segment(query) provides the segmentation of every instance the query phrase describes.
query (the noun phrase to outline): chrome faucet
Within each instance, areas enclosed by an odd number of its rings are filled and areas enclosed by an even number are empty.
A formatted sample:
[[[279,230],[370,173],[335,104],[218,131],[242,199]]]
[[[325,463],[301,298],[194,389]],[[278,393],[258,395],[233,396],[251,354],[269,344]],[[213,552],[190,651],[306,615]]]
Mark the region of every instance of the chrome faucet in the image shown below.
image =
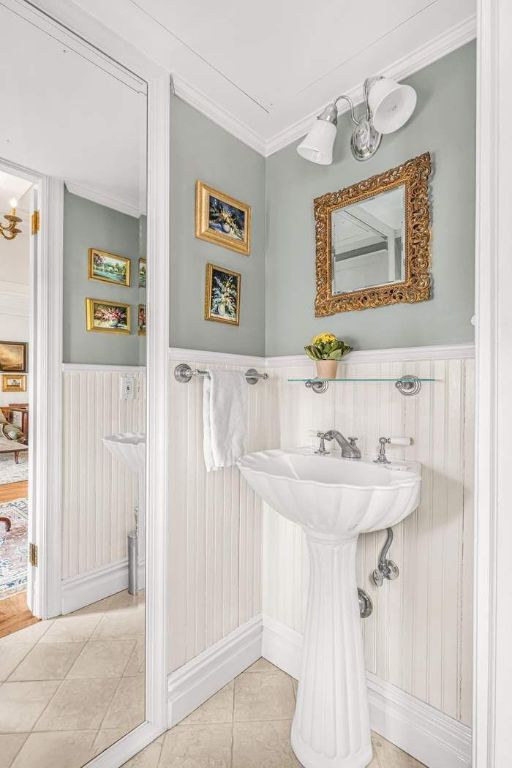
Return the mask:
[[[341,454],[343,458],[354,459],[361,459],[361,452],[356,443],[357,438],[353,437],[345,438],[343,434],[336,430],[331,430],[324,433],[317,433],[317,435],[320,439],[321,443],[321,447],[318,453],[325,453],[325,440],[330,441],[334,439],[339,445],[341,449]]]

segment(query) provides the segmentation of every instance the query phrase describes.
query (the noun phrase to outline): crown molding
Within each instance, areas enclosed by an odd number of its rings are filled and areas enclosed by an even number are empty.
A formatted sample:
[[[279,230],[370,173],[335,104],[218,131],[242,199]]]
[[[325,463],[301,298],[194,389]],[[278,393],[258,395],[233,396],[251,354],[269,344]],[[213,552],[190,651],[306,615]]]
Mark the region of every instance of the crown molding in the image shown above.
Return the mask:
[[[401,80],[413,74],[469,42],[476,37],[476,16],[472,15],[462,22],[452,27],[382,70],[379,74],[397,80]],[[276,134],[265,143],[265,156],[269,156],[301,138],[309,131],[312,122],[324,108],[326,104],[320,104],[317,108],[292,125]],[[356,105],[363,101],[363,85],[359,83],[356,87],[346,92]],[[348,111],[348,105],[343,101],[338,109],[338,115]]]
[[[115,197],[97,189],[81,183],[65,180],[65,186],[70,193],[91,201],[98,204],[115,210],[138,219],[145,212],[140,210],[138,206],[133,205],[120,198]]]
[[[266,156],[266,147],[264,138],[260,137],[254,130],[227,110],[223,108],[198,88],[179,75],[172,74],[175,95],[183,100],[206,116],[219,126],[231,134],[261,155]]]
[[[309,130],[311,123],[322,110],[326,104],[319,104],[317,108],[286,128],[267,139],[259,135],[248,125],[223,108],[203,92],[180,76],[173,75],[175,94],[241,141],[265,157],[272,155],[305,135]],[[424,45],[420,46],[382,70],[380,74],[399,80],[411,75],[476,38],[476,15],[470,17],[448,29]],[[362,82],[346,92],[356,104],[361,103],[363,96]],[[346,111],[347,107],[343,101],[338,113]]]

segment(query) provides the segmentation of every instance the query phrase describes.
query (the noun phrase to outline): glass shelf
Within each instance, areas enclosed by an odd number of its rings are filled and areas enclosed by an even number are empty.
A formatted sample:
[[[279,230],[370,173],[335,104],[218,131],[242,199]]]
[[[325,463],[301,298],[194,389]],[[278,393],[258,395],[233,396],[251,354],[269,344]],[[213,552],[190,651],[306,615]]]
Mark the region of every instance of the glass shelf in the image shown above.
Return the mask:
[[[383,377],[353,378],[348,377],[344,378],[321,378],[317,377],[305,378],[289,378],[287,382],[298,382],[303,383],[316,394],[321,394],[327,391],[330,382],[336,383],[355,382],[371,383],[376,382],[387,382],[394,383],[398,391],[405,396],[411,396],[419,393],[423,382],[433,382],[437,380],[433,378],[422,378],[405,374],[399,377],[387,378]]]
[[[289,378],[288,382],[301,382],[301,383],[318,381],[319,382],[394,382],[394,383],[403,381],[416,380],[422,382],[433,382],[437,380],[432,378],[428,378],[405,376],[400,377],[386,378],[321,378],[317,377],[303,378]]]

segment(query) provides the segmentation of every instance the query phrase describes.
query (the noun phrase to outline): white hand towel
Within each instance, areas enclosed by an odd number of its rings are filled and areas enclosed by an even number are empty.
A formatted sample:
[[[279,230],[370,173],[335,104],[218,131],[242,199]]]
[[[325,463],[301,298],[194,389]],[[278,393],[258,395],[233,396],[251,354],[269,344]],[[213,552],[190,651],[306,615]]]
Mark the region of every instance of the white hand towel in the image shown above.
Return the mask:
[[[208,370],[209,376],[203,379],[203,405],[204,457],[207,470],[210,471],[234,465],[238,459],[246,452],[246,443],[248,412],[248,386],[244,374],[240,372],[220,370]]]

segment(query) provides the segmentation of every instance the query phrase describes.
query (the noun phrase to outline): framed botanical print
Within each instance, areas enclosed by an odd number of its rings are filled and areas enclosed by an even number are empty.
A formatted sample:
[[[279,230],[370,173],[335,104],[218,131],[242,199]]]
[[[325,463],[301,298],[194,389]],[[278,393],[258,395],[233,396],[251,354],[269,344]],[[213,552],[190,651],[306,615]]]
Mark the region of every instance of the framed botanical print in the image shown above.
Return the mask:
[[[23,342],[0,341],[0,371],[4,372],[21,373],[26,372],[27,366],[28,344]]]
[[[2,392],[26,392],[26,375],[3,374],[2,379]]]
[[[250,253],[251,231],[251,207],[207,185],[201,181],[196,181],[196,237],[209,241],[245,255]]]
[[[130,287],[130,275],[131,259],[94,248],[90,248],[88,252],[88,275],[89,279],[127,287]]]
[[[145,288],[146,286],[147,259],[141,257],[138,261],[138,288]]]
[[[146,304],[138,304],[138,336],[146,336]]]
[[[100,299],[86,298],[86,326],[88,331],[122,334],[131,334],[130,305],[125,303]]]
[[[205,319],[239,326],[240,313],[241,274],[212,264],[207,264],[206,271],[205,312]]]

